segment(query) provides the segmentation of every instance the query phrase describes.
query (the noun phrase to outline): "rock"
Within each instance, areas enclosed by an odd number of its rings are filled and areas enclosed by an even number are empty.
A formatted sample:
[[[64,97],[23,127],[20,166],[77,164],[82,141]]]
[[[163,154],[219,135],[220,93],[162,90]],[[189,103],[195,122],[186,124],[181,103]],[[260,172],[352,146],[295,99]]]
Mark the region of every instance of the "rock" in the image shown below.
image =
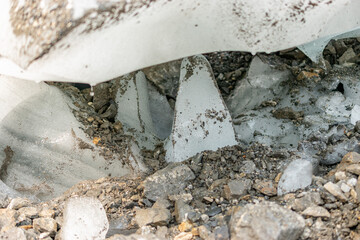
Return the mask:
[[[20,228],[16,227],[14,227],[5,232],[0,233],[0,239],[13,240],[27,240],[27,238],[24,230]]]
[[[61,236],[63,240],[68,240],[77,239],[82,240],[91,239],[98,240],[105,239],[105,236],[109,228],[109,225],[105,211],[101,203],[98,199],[87,197],[75,197],[68,200],[65,205],[63,221],[61,232]]]
[[[187,205],[184,201],[180,200],[177,200],[175,203],[174,213],[177,223],[181,223],[187,220],[188,214],[194,211],[194,210],[191,206]]]
[[[199,227],[198,228],[198,232],[201,239],[206,240],[215,240],[215,237],[213,233],[204,225],[203,225]]]
[[[213,233],[216,240],[228,240],[230,239],[229,230],[227,226],[228,225],[223,225],[225,226],[221,226],[215,227],[214,232],[215,233]]]
[[[8,206],[9,209],[12,209],[17,210],[23,207],[26,207],[30,205],[31,203],[32,202],[28,199],[22,198],[15,198],[14,200],[13,198]]]
[[[331,165],[337,163],[339,163],[345,155],[349,152],[354,152],[355,150],[359,145],[359,144],[358,140],[354,137],[354,138],[343,140],[345,141],[338,142],[340,143],[328,147],[327,152],[324,158],[321,158],[320,162],[323,164],[327,165]]]
[[[190,232],[183,232],[179,234],[174,237],[174,240],[191,240],[193,238],[193,234]]]
[[[340,200],[344,202],[346,202],[348,200],[347,198],[342,192],[339,186],[331,182],[329,182],[325,184],[324,187],[327,191]]]
[[[293,203],[291,204],[291,208],[296,211],[303,211],[307,208],[313,206],[315,206],[323,204],[323,200],[322,200],[319,192],[306,192],[303,194],[305,195],[300,198],[294,199]]]
[[[116,235],[109,237],[111,238],[106,238],[106,240],[166,240],[166,238],[159,237],[153,234],[140,234],[142,235],[136,234],[132,234],[127,236],[125,235],[116,234]]]
[[[155,201],[159,198],[166,197],[172,194],[179,194],[187,185],[188,181],[192,180],[196,177],[188,166],[178,163],[172,163],[165,168],[156,172],[152,175],[146,178],[144,182],[144,196],[150,200]]]
[[[37,218],[33,220],[33,226],[36,231],[43,232],[49,232],[53,234],[56,232],[57,232],[57,223],[54,219],[50,218]]]
[[[277,192],[280,196],[290,192],[293,192],[299,189],[302,189],[310,185],[312,181],[313,170],[313,166],[311,162],[307,160],[303,159],[297,159],[293,161],[286,167],[286,168],[282,175],[278,184],[278,187]]]
[[[16,218],[17,214],[15,210],[9,209],[0,209],[0,231],[3,231],[8,230],[13,227],[15,227],[16,222]]]
[[[346,193],[350,192],[351,188],[350,186],[345,183],[342,183],[340,187],[343,192]]]
[[[171,219],[171,215],[169,210],[165,208],[159,207],[153,207],[149,209],[140,209],[136,210],[136,214],[135,219],[136,223],[141,227],[148,225],[157,226],[166,226],[169,222]]]
[[[351,62],[356,56],[356,54],[352,48],[348,48],[342,55],[338,60],[340,65],[343,65],[344,63]]]
[[[229,223],[231,239],[234,240],[254,240],[267,239],[295,240],[300,237],[305,227],[305,222],[302,216],[298,214],[271,202],[267,203],[252,204],[248,204],[244,207],[236,210],[232,215]]]
[[[359,133],[360,133],[360,121],[357,121],[355,125],[355,126],[354,130]]]
[[[295,120],[299,118],[303,117],[304,113],[302,112],[297,112],[293,110],[293,109],[289,107],[284,107],[286,108],[278,109],[273,113],[273,116],[278,119],[286,119]]]
[[[142,70],[146,76],[148,80],[149,80],[160,90],[163,95],[167,95],[172,97],[176,100],[177,91],[179,83],[180,72],[181,62],[183,60],[177,60],[169,62],[162,64],[156,65]]]
[[[191,231],[192,227],[193,229],[193,224],[189,221],[185,221],[181,223],[178,227],[179,231],[182,232],[187,232]]]
[[[302,213],[302,215],[314,217],[330,218],[330,214],[325,208],[318,206],[313,206],[306,208]]]
[[[254,184],[254,189],[255,189],[263,194],[271,197],[272,196],[276,196],[277,194],[277,189],[272,181],[261,181],[259,182]]]
[[[25,217],[30,218],[35,218],[39,214],[38,210],[34,207],[23,207],[24,208],[20,208],[18,211],[19,214],[23,214]]]
[[[110,85],[109,83],[100,83],[93,87],[94,93],[93,100],[93,104],[95,108],[95,111],[98,111],[106,105],[109,101],[111,96],[109,91]]]
[[[230,181],[227,185],[224,186],[224,194],[225,198],[229,200],[233,198],[237,198],[246,194],[247,194],[248,190],[250,190],[251,186],[252,183],[250,179],[240,179],[238,180],[234,180]]]
[[[345,168],[346,171],[357,175],[359,176],[360,174],[360,164],[352,164],[348,166]]]
[[[335,177],[336,181],[345,180],[346,179],[346,175],[344,171],[339,171],[335,173]]]

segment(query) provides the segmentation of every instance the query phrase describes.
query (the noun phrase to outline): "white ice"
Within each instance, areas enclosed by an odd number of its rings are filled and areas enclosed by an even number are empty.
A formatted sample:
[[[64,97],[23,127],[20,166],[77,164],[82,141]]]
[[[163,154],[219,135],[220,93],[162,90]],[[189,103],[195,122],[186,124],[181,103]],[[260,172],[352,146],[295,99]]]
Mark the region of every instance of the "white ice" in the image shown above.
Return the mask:
[[[175,109],[175,113],[172,132],[170,138],[165,147],[167,151],[166,158],[168,162],[179,162],[187,159],[204,150],[215,150],[225,146],[237,144],[230,114],[225,105],[217,88],[213,73],[209,63],[204,56],[194,56],[183,60],[181,67],[179,87]]]
[[[116,96],[116,102],[118,107],[118,111],[115,119],[118,120],[123,124],[126,131],[135,137],[138,141],[140,147],[144,147],[152,150],[159,142],[159,140],[156,136],[156,130],[154,126],[149,103],[149,97],[147,81],[143,72],[140,71],[135,74],[130,74],[117,79],[118,88]]]
[[[128,149],[129,163],[123,165],[120,155],[114,154],[114,160],[106,160],[100,153],[100,148],[94,145],[82,130],[83,126],[76,120],[72,112],[75,107],[67,96],[56,88],[42,83],[38,84],[33,82],[0,76],[0,104],[1,108],[0,123],[0,164],[4,163],[6,156],[4,150],[8,145],[14,153],[7,168],[7,174],[1,177],[5,184],[23,194],[34,195],[41,199],[47,199],[58,195],[80,181],[88,179],[97,179],[108,175],[121,176],[132,172],[132,170],[139,171],[146,170],[142,163],[142,159],[136,146],[130,144]]]
[[[106,234],[109,228],[108,220],[103,206],[99,200],[95,198],[83,197],[74,197],[76,198],[71,198],[67,201],[65,206],[62,226],[61,231],[61,239],[66,240],[75,240],[73,239],[82,240],[101,240],[105,239]]]
[[[126,74],[135,70],[188,56],[207,52],[235,50],[239,51],[260,52],[272,52],[308,43],[317,39],[333,37],[359,28],[360,14],[360,0],[316,1],[316,5],[308,0],[263,0],[259,1],[245,0],[212,1],[196,0],[154,1],[148,7],[143,6],[129,12],[121,13],[119,21],[110,21],[115,17],[108,13],[104,18],[100,11],[95,11],[86,18],[66,35],[58,41],[54,38],[54,43],[49,51],[40,44],[33,46],[28,45],[35,41],[33,36],[22,34],[16,35],[10,20],[15,18],[16,13],[9,12],[12,0],[3,0],[0,4],[0,56],[12,61],[13,67],[8,68],[0,67],[0,73],[36,81],[52,75],[51,80],[58,81],[84,82],[94,84]],[[89,25],[99,25],[104,22],[103,26],[91,31],[85,31]],[[138,1],[130,2],[124,2],[129,10],[135,3],[142,5]],[[24,67],[22,71],[14,71],[16,65]],[[317,49],[306,51],[309,56]],[[78,3],[84,0],[73,0]],[[59,33],[64,29],[57,29]],[[317,44],[322,48],[324,44]],[[0,60],[0,65],[5,61]]]
[[[268,64],[265,63],[257,56],[253,58],[248,71],[247,76],[244,80],[240,81],[240,83],[235,89],[227,101],[229,109],[232,115],[236,116],[244,112],[244,111],[254,109],[252,108],[257,107],[264,101],[273,99],[275,95],[280,93],[284,89],[280,84],[285,81],[289,80],[290,74],[289,70],[281,71],[273,68]]]

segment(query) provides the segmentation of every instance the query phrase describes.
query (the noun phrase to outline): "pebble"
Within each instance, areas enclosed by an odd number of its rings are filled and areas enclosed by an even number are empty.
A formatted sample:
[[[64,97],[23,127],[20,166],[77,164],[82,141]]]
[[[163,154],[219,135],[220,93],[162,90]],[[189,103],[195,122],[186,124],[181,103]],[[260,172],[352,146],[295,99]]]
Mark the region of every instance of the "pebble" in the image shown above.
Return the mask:
[[[230,181],[227,185],[224,186],[224,197],[229,200],[233,198],[237,198],[247,194],[248,190],[250,190],[251,186],[251,180],[247,179],[240,179],[238,180],[234,180]]]
[[[346,202],[348,200],[347,198],[342,192],[339,186],[331,182],[329,182],[325,184],[324,187],[327,191],[340,200],[344,202]]]
[[[302,215],[314,217],[330,218],[330,213],[324,208],[320,206],[313,206],[306,208],[302,213]]]
[[[31,205],[31,201],[29,199],[19,198],[15,198],[14,200],[13,198],[8,206],[9,209],[12,209],[17,210],[23,207],[27,207],[27,206]]]
[[[352,188],[345,183],[342,183],[340,187],[343,192],[346,193],[350,192],[351,189]]]
[[[136,214],[135,219],[136,222],[140,227],[148,225],[157,226],[165,226],[169,223],[171,219],[171,215],[169,210],[165,208],[155,207],[153,207],[149,209],[140,209],[136,210]]]
[[[50,218],[38,218],[33,220],[33,226],[36,231],[42,232],[46,232],[55,233],[57,230],[57,223],[54,219]]]
[[[163,197],[167,197],[169,195],[178,194],[187,186],[189,181],[195,178],[194,174],[188,166],[182,164],[176,163],[171,163],[167,167],[163,169],[158,171],[152,175],[146,178],[144,182],[144,196],[150,200],[155,201],[159,198]]]

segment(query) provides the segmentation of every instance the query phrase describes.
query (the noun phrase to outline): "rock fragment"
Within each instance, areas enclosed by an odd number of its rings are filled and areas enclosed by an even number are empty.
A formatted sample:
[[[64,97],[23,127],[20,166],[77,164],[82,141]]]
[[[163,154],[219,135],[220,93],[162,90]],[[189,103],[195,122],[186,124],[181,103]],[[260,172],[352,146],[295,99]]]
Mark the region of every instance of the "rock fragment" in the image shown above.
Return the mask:
[[[338,185],[335,184],[331,182],[329,182],[325,184],[324,187],[327,191],[340,200],[344,202],[346,202],[348,199],[343,193]]]
[[[43,232],[48,232],[54,234],[57,230],[57,223],[54,219],[50,218],[36,218],[35,220],[34,218],[33,225],[34,229],[42,233]]]
[[[324,208],[320,206],[313,206],[306,208],[302,213],[302,215],[314,217],[330,218],[330,213]]]
[[[240,179],[238,180],[234,180],[230,181],[227,185],[224,186],[224,192],[225,198],[229,200],[233,198],[237,198],[246,194],[247,194],[248,190],[250,190],[251,186],[252,183],[250,179]]]
[[[296,213],[282,207],[274,203],[260,203],[258,204],[249,204],[233,213],[230,222],[230,234],[232,240],[258,240],[262,239],[277,240],[295,240],[300,237],[305,227],[305,222],[302,216]]]
[[[159,198],[166,197],[169,195],[178,194],[187,186],[188,181],[192,180],[196,177],[188,166],[178,163],[174,163],[169,165],[163,169],[158,171],[152,175],[146,178],[144,182],[144,196],[150,200],[155,201]]]

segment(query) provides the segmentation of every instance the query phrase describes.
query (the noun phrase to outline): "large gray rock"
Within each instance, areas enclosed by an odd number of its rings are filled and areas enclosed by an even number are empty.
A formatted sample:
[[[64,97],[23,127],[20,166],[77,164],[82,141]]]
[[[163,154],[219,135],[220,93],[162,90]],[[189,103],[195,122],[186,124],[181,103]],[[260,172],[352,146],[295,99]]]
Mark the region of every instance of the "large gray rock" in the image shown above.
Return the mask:
[[[300,237],[305,227],[305,222],[302,216],[288,209],[282,207],[274,203],[269,202],[265,202],[254,205],[255,204],[249,204],[235,212],[233,214],[230,221],[230,232],[232,240],[264,240],[262,239],[271,240],[295,240]]]
[[[191,169],[185,165],[178,163],[174,163],[167,166],[167,167],[159,171],[148,177],[144,182],[144,193],[145,197],[153,201],[155,201],[160,198],[165,197],[169,195],[175,194],[179,194],[187,185],[188,181],[193,180],[195,176]]]

